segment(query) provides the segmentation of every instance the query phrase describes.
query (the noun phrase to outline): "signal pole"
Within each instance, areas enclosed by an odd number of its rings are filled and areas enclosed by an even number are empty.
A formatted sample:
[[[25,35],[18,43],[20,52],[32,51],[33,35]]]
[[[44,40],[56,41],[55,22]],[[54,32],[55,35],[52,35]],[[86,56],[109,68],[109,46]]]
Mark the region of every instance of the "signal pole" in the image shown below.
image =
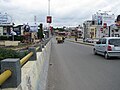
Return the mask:
[[[50,16],[50,0],[48,0],[48,16]],[[48,25],[49,37],[51,36],[50,25],[50,23],[48,23]]]

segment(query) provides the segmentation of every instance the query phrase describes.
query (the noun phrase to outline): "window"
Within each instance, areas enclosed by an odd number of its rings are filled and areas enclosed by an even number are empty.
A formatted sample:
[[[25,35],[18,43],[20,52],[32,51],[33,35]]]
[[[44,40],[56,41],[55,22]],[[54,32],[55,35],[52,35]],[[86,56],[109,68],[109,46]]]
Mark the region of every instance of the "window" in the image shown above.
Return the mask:
[[[115,37],[119,37],[119,34],[115,34]]]
[[[120,46],[120,39],[110,39],[108,42],[110,45],[119,46]]]
[[[102,39],[99,39],[99,42],[98,40],[97,44],[101,44]]]
[[[116,29],[115,32],[118,32],[118,29]]]
[[[106,44],[106,39],[103,39],[102,42],[102,44]]]

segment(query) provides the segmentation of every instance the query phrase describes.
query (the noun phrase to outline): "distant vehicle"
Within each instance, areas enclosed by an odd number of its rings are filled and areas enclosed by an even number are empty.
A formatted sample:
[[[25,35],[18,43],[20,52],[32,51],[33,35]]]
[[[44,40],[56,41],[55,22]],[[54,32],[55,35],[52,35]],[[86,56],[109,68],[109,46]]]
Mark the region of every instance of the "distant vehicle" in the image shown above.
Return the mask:
[[[96,43],[93,50],[95,55],[98,54],[105,55],[103,56],[107,59],[111,57],[120,57],[120,37],[106,37],[99,39],[99,41],[97,42]]]
[[[95,43],[99,41],[99,40],[100,39],[96,38],[92,40],[95,42]]]
[[[57,43],[63,43],[66,37],[66,34],[63,32],[59,32],[56,37]]]
[[[94,40],[90,38],[87,38],[82,41],[84,42],[93,43],[94,41]]]

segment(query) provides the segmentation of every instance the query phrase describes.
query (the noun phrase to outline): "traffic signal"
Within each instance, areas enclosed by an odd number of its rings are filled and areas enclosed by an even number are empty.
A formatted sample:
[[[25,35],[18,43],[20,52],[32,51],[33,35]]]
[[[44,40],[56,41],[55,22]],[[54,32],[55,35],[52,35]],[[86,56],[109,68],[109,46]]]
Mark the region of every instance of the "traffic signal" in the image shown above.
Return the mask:
[[[51,16],[47,16],[47,23],[52,23],[52,17]]]

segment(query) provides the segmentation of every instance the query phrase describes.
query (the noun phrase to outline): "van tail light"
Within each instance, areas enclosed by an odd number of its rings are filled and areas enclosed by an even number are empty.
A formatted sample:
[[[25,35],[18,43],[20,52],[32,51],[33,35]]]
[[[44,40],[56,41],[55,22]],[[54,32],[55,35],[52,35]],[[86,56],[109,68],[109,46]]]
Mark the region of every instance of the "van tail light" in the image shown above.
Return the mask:
[[[108,51],[112,51],[112,47],[110,46],[108,46],[107,49]]]

